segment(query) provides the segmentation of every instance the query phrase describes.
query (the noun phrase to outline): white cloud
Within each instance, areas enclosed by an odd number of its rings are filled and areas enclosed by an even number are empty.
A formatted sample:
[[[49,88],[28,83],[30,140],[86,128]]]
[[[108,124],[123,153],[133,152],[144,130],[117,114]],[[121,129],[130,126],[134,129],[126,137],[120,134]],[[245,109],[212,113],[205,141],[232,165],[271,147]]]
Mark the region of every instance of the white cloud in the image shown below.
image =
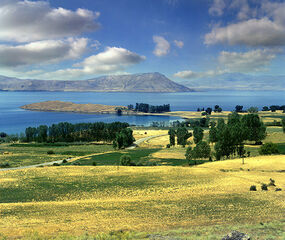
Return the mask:
[[[205,44],[209,45],[214,44],[242,45],[251,46],[285,46],[285,2],[273,2],[266,0],[260,1],[252,0],[252,4],[249,4],[250,0],[231,0],[224,8],[220,15],[227,12],[232,15],[233,13],[237,15],[237,23],[232,22],[225,26],[216,26],[212,28],[211,32],[205,35]]]
[[[107,47],[105,51],[98,54],[90,56],[80,63],[74,64],[72,68],[58,70],[54,72],[50,72],[36,76],[42,79],[75,79],[84,76],[100,74],[108,74],[113,73],[120,72],[124,70],[128,67],[137,64],[146,59],[146,56],[141,56],[135,53],[123,48],[111,47]]]
[[[83,38],[77,39],[70,38],[66,40],[47,40],[32,42],[27,44],[14,46],[8,45],[0,45],[0,67],[14,67],[26,65],[48,63],[53,63],[64,60],[71,59],[75,59],[81,56],[86,50],[88,42],[87,38]]]
[[[5,41],[27,42],[41,40],[75,36],[79,35],[83,33],[97,30],[101,25],[95,21],[99,16],[99,13],[80,8],[75,11],[68,10],[63,8],[52,8],[47,1],[31,1],[27,0],[23,1],[17,0],[7,0],[0,3],[0,40]]]
[[[153,40],[156,44],[154,51],[153,50],[154,55],[158,56],[159,57],[164,56],[168,54],[170,50],[170,45],[168,41],[164,38],[160,36],[153,36]]]
[[[205,43],[208,45],[222,43],[222,44],[235,45],[261,46],[278,46],[285,45],[285,27],[281,25],[274,22],[267,18],[263,18],[261,19],[252,19],[238,23],[229,25],[225,27],[221,27],[215,28],[209,33],[205,37]]]
[[[184,44],[184,42],[183,41],[175,40],[174,39],[174,43],[177,47],[182,48],[183,48]]]
[[[214,0],[212,5],[209,9],[209,13],[214,16],[219,16],[223,15],[223,12],[226,6],[226,5],[224,1],[225,0]]]
[[[258,50],[254,50],[243,53],[235,52],[230,52],[222,51],[218,59],[220,64],[221,65],[230,72],[243,72],[245,73],[250,72],[265,71],[268,66],[270,65],[272,60],[276,57],[276,53],[277,51],[265,49],[256,49]]]
[[[187,70],[175,73],[174,76],[175,77],[186,79],[194,79],[214,77],[220,75],[227,73],[253,73],[258,72],[267,71],[267,67],[271,64],[272,60],[275,58],[277,53],[281,51],[279,48],[274,50],[270,49],[258,49],[246,52],[230,52],[224,51],[220,52],[218,59],[218,63],[219,63],[218,67],[214,70],[210,70],[203,72],[194,72],[191,70]]]

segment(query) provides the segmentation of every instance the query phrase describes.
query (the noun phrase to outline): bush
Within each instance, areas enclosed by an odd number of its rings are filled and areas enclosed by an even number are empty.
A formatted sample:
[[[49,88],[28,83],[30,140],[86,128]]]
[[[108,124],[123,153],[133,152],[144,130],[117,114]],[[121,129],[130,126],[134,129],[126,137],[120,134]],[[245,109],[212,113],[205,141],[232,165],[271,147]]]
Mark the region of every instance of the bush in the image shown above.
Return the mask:
[[[131,157],[128,155],[122,155],[120,158],[120,164],[123,166],[132,166],[133,164],[131,160]]]
[[[9,168],[10,166],[11,165],[7,162],[5,163],[0,163],[0,168]]]
[[[52,150],[50,150],[46,152],[48,153],[46,154],[54,154],[56,153]]]
[[[275,180],[271,178],[270,179],[270,184],[269,182],[268,186],[277,186],[275,184]]]
[[[264,182],[261,186],[261,190],[266,191],[268,190],[267,184],[264,184]]]
[[[250,191],[257,191],[257,189],[255,185],[253,185],[250,187]]]
[[[65,158],[62,162],[63,164],[67,163],[67,160]]]
[[[58,163],[53,163],[53,166],[60,166],[60,164]]]
[[[170,144],[168,144],[167,143],[166,148],[170,148]]]
[[[278,147],[277,149],[277,144],[275,144],[271,142],[270,143],[266,143],[260,147],[259,152],[261,155],[265,155],[278,154],[279,152]]]
[[[94,161],[92,164],[93,166],[97,166],[97,163]]]

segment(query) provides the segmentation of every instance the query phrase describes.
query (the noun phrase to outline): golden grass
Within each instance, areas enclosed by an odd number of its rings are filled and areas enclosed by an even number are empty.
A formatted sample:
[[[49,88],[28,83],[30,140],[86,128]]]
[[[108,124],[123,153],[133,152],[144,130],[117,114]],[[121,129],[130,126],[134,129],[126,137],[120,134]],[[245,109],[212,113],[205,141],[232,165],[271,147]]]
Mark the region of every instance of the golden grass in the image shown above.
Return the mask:
[[[133,131],[133,135],[136,140],[140,140],[139,139],[151,136],[159,135],[168,134],[168,130],[150,130],[144,129],[146,130],[135,130]]]
[[[106,232],[112,230],[125,229],[143,231],[167,230],[195,226],[202,226],[220,224],[253,223],[284,219],[285,215],[285,180],[284,176],[285,164],[285,156],[276,156],[256,157],[246,158],[244,166],[240,159],[208,163],[194,167],[120,167],[118,171],[116,167],[54,167],[4,172],[0,172],[0,193],[5,189],[10,188],[21,189],[23,196],[29,192],[37,192],[36,199],[23,202],[0,203],[0,233],[12,237],[22,236],[33,230],[45,235],[55,235],[66,232],[73,235],[79,235],[87,231],[91,233]],[[278,187],[282,187],[284,191],[276,192],[271,187],[268,192],[260,191],[260,182],[268,183],[270,178],[274,178]],[[53,192],[44,184],[37,187],[38,181],[49,182],[56,187]],[[258,191],[253,193],[248,190],[251,185],[257,185]],[[54,199],[50,200],[51,195]]]

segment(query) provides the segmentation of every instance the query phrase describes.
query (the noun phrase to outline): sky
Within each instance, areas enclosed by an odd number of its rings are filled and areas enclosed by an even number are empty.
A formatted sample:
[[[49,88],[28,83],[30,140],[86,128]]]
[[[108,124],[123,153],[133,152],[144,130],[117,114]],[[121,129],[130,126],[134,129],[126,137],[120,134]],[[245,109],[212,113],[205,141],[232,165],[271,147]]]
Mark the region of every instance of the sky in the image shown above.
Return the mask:
[[[76,80],[89,79],[104,75],[127,74],[154,72],[160,72],[176,82],[198,89],[277,90],[285,90],[285,1],[277,0],[166,0],[57,0],[42,1],[22,0],[0,0],[0,75],[21,78],[55,80]]]

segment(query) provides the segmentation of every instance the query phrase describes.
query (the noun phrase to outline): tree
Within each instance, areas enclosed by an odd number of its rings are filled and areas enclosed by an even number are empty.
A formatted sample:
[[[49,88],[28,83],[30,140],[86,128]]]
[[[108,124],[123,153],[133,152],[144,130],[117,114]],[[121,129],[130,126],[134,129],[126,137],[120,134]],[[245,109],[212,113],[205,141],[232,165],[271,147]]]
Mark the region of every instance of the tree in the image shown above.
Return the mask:
[[[282,122],[281,120],[282,123],[283,133],[285,133],[285,118],[282,118]]]
[[[117,132],[116,137],[114,141],[113,142],[113,147],[119,149],[125,148],[133,144],[134,140],[133,133],[132,129],[128,128],[124,128],[126,129],[122,129],[118,134]]]
[[[194,140],[195,144],[196,144],[201,141],[202,141],[203,137],[203,132],[204,130],[200,127],[194,127],[193,136],[194,136]]]
[[[206,110],[206,113],[209,115],[211,115],[212,112],[212,108],[208,107]]]
[[[214,112],[222,112],[222,108],[218,105],[215,105],[214,110]]]
[[[180,145],[185,146],[187,143],[187,139],[192,136],[192,133],[189,133],[187,129],[184,127],[179,127],[176,132],[177,138],[177,144]]]
[[[116,111],[117,115],[120,116],[122,115],[122,109],[121,108],[117,108]]]
[[[239,105],[236,105],[235,110],[237,112],[242,112],[243,106]]]
[[[262,111],[269,111],[269,108],[266,106],[265,105],[262,109]]]
[[[242,127],[245,132],[246,132],[246,136],[245,140],[254,141],[257,143],[266,138],[266,127],[260,119],[258,115],[256,114],[247,114],[242,117]]]
[[[261,155],[265,155],[278,154],[279,152],[277,145],[278,144],[275,144],[271,142],[267,143],[266,143],[260,147],[259,152]]]
[[[190,146],[187,148],[185,156],[188,161],[195,160],[195,165],[197,159],[209,159],[210,155],[211,155],[211,151],[210,147],[208,143],[204,141],[200,141],[194,148],[193,150],[191,146]]]
[[[218,135],[217,137],[218,132],[216,126],[211,126],[210,130],[209,131],[209,141],[212,143],[214,143],[218,141]]]
[[[131,157],[128,155],[122,155],[120,158],[120,164],[123,166],[132,166],[135,164],[131,161]]]
[[[258,111],[258,107],[250,107],[247,111],[247,112],[252,113],[257,113]]]
[[[171,128],[170,128],[168,132],[169,136],[170,144],[170,146],[174,146],[175,144],[175,137],[176,133],[175,129]]]

